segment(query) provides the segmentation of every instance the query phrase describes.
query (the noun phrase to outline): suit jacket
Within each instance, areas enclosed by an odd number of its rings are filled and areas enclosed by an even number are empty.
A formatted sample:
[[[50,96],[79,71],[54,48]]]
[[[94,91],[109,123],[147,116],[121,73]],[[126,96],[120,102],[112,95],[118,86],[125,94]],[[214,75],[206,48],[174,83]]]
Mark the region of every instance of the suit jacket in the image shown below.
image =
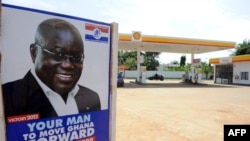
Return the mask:
[[[25,78],[4,84],[3,88],[4,110],[6,119],[9,116],[15,116],[29,114],[39,114],[40,118],[44,118],[53,117],[57,116],[56,112],[49,101],[39,85],[33,76],[30,71],[23,77]],[[100,100],[98,94],[92,90],[88,88],[81,86],[79,86],[80,88],[78,92],[75,97],[75,98],[79,112],[80,113],[93,111],[100,110],[101,108]]]

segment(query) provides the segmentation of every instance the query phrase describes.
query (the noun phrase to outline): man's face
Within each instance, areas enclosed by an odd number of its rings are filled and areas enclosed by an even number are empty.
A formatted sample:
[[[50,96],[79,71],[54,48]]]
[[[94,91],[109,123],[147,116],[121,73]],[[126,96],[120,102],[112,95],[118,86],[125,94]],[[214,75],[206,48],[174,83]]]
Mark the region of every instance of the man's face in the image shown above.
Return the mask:
[[[36,73],[41,80],[49,87],[56,92],[60,94],[67,94],[75,85],[81,76],[83,65],[82,61],[80,62],[74,61],[72,56],[77,56],[75,57],[83,56],[83,46],[82,41],[77,40],[76,36],[73,32],[68,29],[55,30],[53,36],[49,39],[47,46],[38,45],[37,50],[37,54],[34,61],[35,69]]]

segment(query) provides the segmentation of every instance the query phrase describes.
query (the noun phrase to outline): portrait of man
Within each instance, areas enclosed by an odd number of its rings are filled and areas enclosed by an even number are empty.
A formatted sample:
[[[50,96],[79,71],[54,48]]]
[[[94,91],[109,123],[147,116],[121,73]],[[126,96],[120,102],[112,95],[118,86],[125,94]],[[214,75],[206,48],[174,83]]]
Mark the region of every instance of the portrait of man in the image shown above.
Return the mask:
[[[30,44],[29,48],[33,66],[22,79],[17,80],[3,84],[2,88],[3,92],[4,110],[5,117],[33,114],[38,114],[40,118],[47,118],[94,111],[101,110],[101,105],[98,93],[91,89],[78,84],[78,81],[81,76],[84,67],[83,63],[85,58],[84,51],[84,43],[80,33],[74,25],[64,20],[56,18],[51,18],[43,21],[39,24],[36,30],[34,42]]]

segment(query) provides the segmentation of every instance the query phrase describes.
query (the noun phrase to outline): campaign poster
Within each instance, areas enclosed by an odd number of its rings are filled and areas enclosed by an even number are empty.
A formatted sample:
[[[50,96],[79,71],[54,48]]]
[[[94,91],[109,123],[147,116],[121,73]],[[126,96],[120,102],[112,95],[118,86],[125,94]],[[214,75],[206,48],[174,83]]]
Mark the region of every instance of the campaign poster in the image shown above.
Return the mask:
[[[6,137],[7,141],[109,141],[110,103],[110,80],[111,25],[107,23],[67,15],[6,4],[2,4],[1,22],[0,50],[2,55],[1,68],[1,72],[3,107],[5,121]]]

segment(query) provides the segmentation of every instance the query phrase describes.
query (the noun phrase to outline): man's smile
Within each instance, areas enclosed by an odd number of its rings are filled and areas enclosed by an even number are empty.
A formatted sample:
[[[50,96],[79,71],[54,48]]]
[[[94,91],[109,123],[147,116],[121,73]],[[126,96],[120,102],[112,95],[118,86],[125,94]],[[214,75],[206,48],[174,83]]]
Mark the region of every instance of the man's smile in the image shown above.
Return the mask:
[[[73,77],[73,75],[71,74],[62,73],[58,73],[57,75],[56,73],[56,78],[57,78],[62,81],[72,81]]]

